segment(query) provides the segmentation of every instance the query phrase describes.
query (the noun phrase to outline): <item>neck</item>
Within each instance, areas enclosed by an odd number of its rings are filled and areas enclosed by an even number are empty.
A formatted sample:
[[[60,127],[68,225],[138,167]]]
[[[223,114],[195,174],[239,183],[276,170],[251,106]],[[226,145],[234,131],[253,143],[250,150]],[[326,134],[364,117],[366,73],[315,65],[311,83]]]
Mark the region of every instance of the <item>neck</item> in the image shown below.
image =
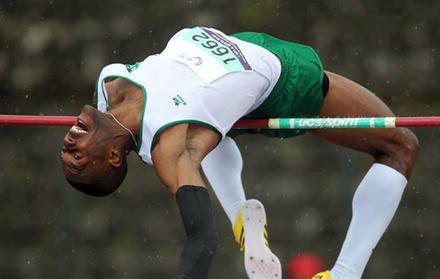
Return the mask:
[[[109,103],[109,112],[126,128],[132,132],[135,137],[139,136],[144,100],[143,92],[138,86],[124,79],[119,78],[105,84]]]
[[[128,132],[131,137],[132,142],[134,145],[134,149],[137,149],[138,143],[132,131],[129,129],[118,120],[111,112],[107,112],[119,126],[121,128],[127,132]]]

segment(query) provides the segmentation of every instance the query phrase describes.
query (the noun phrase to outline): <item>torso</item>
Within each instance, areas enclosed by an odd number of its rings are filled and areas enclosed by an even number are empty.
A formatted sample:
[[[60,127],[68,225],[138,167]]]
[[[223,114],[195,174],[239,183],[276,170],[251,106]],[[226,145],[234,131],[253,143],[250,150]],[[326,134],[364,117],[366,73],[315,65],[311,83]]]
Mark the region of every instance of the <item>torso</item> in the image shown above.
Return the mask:
[[[143,61],[134,65],[112,64],[103,69],[98,79],[96,88],[97,96],[97,108],[101,111],[113,110],[112,99],[118,100],[119,95],[107,92],[105,80],[110,77],[119,77],[114,82],[114,86],[123,86],[117,91],[124,92],[125,86],[130,90],[134,90],[139,97],[138,107],[128,109],[136,112],[139,124],[138,128],[139,142],[137,153],[145,163],[152,164],[151,154],[155,143],[162,132],[170,127],[184,123],[189,125],[187,138],[191,140],[214,135],[218,142],[230,129],[236,121],[257,107],[263,102],[277,82],[281,70],[281,66],[277,57],[268,51],[256,45],[239,40],[225,35],[219,31],[212,29],[183,29],[173,37],[162,54],[150,56]],[[203,71],[197,70],[199,65],[202,67],[209,66],[217,67],[215,74],[203,75]],[[225,52],[228,44],[232,45],[227,54],[221,55],[221,59],[205,54],[210,52],[221,53]],[[236,67],[230,69],[226,68],[222,70],[221,65],[230,61],[237,62]],[[231,56],[232,46],[238,47],[240,52],[235,56]],[[213,38],[208,36],[209,32],[214,32]],[[198,42],[190,42],[194,37]],[[218,47],[210,48],[217,43]],[[227,42],[222,46],[221,41]],[[218,39],[215,43],[214,37]]]
[[[132,122],[137,123],[134,125],[129,125],[133,127],[131,130],[135,135],[139,134],[139,129],[141,120],[144,98],[142,90],[140,87],[124,79],[116,78],[116,79],[105,84],[106,89],[109,99],[109,107],[113,110],[124,109],[134,113],[129,113],[133,118]],[[219,135],[203,125],[189,123],[186,132],[186,141],[189,148],[194,150],[209,151],[213,148],[220,139]],[[187,124],[178,124],[171,127],[183,126]],[[152,153],[154,153],[154,146],[152,149]],[[159,136],[156,140],[157,142],[160,138]]]

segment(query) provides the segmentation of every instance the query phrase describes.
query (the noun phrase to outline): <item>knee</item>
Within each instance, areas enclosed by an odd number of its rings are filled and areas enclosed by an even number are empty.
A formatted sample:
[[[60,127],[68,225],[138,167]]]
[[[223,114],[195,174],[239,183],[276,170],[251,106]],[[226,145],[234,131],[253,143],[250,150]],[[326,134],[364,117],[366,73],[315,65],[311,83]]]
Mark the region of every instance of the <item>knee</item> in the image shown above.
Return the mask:
[[[415,163],[419,149],[419,144],[418,140],[416,136],[413,132],[408,129],[404,128],[397,129],[393,137],[388,140],[390,141],[386,145],[385,150],[379,151],[378,161],[386,164],[394,168],[405,175],[408,179],[409,178]],[[386,155],[383,157],[381,156]]]
[[[407,164],[411,164],[412,166],[415,162],[418,154],[419,148],[419,142],[417,137],[411,130],[404,128],[400,136],[399,145],[399,150],[400,155]]]

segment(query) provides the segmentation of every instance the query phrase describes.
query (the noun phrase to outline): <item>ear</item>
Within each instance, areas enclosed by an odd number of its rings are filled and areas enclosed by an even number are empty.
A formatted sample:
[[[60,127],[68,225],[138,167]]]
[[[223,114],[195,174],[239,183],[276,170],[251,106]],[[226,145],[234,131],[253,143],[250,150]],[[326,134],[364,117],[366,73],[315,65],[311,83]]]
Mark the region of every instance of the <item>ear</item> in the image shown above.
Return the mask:
[[[116,168],[121,166],[123,158],[122,159],[122,154],[116,149],[114,149],[112,148],[109,153],[109,158],[108,160],[111,165]]]

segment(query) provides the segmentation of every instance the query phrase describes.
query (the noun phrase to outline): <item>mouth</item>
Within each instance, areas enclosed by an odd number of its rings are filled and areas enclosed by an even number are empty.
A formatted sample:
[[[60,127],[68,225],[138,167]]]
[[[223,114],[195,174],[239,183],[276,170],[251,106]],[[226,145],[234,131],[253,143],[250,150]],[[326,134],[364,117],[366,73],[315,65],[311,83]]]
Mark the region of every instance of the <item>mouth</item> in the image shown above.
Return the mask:
[[[79,135],[84,135],[88,133],[88,128],[86,124],[83,120],[79,119],[78,120],[76,124],[75,122],[75,125],[71,127],[70,132]]]

